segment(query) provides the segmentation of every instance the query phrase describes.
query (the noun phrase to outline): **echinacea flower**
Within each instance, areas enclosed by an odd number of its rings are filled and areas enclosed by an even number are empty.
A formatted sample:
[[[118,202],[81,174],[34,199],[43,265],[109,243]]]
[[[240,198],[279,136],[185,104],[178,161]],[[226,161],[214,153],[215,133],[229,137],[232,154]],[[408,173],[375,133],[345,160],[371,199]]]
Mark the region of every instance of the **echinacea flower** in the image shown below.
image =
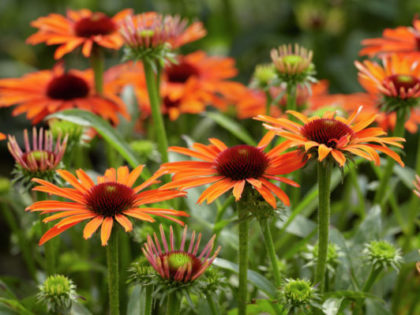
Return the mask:
[[[179,249],[174,245],[175,241],[172,226],[170,227],[169,244],[166,238],[162,225],[160,225],[161,244],[155,232],[154,235],[154,241],[150,235],[147,238],[147,242],[142,249],[145,256],[152,266],[160,275],[164,279],[180,282],[192,282],[202,275],[210,266],[218,254],[221,248],[220,245],[212,255],[215,238],[215,234],[207,243],[199,255],[198,253],[201,240],[201,233],[199,233],[196,240],[196,232],[193,231],[187,250],[187,225],[184,229],[181,242]]]
[[[6,135],[2,133],[0,133],[0,140],[2,140],[6,139]]]
[[[244,91],[245,87],[241,84],[236,82],[230,81],[237,73],[233,58],[217,57],[208,56],[204,51],[198,51],[187,55],[181,55],[177,56],[177,63],[168,65],[163,70],[160,91],[162,102],[161,109],[163,114],[168,115],[171,120],[175,120],[182,114],[198,114],[205,110],[207,105],[214,106],[220,109],[226,109],[229,104],[234,102],[236,96]],[[151,111],[143,68],[141,64],[136,64],[122,74],[120,78],[121,82],[133,85],[143,119],[149,116]],[[126,65],[130,68],[130,63]]]
[[[291,44],[287,45],[283,45],[275,49],[271,50],[271,58],[277,70],[277,74],[282,82],[285,82],[289,84],[295,84],[309,82],[314,82],[313,75],[315,71],[312,61],[313,53],[309,50],[296,44],[293,49]]]
[[[236,200],[240,199],[246,185],[250,185],[258,191],[268,204],[276,208],[276,196],[286,205],[290,204],[289,199],[283,190],[274,184],[270,180],[280,181],[296,187],[300,186],[291,180],[277,175],[287,174],[304,166],[306,161],[300,153],[296,151],[282,154],[288,147],[282,144],[275,147],[266,153],[262,150],[273,140],[274,133],[268,132],[256,146],[246,145],[237,145],[229,148],[220,140],[213,138],[208,139],[212,145],[205,145],[198,143],[194,143],[191,149],[180,147],[171,147],[170,151],[197,158],[201,161],[185,161],[165,163],[161,167],[160,171],[164,173],[174,173],[173,180],[169,183],[162,186],[162,188],[175,188],[186,189],[207,184],[211,184],[201,195],[198,200],[199,204],[205,201],[210,203],[229,190],[233,188],[233,194]]]
[[[360,84],[371,94],[378,95],[385,97],[384,105],[388,107],[391,106],[396,108],[387,108],[393,110],[401,106],[401,101],[405,101],[408,106],[412,107],[416,105],[420,96],[420,63],[416,60],[412,58],[404,57],[397,55],[391,55],[382,59],[383,67],[377,63],[367,60],[361,63],[356,60],[355,65],[359,71],[358,75]]]
[[[92,12],[86,8],[78,11],[68,10],[66,16],[54,13],[50,14],[45,17],[41,17],[31,23],[31,26],[40,29],[36,33],[32,35],[27,39],[27,43],[34,44],[38,44],[44,42],[48,45],[60,45],[55,52],[54,58],[59,59],[68,53],[80,46],[82,47],[82,54],[86,57],[90,56],[94,45],[116,50],[122,46],[123,42],[119,30],[120,22],[133,11],[131,9],[127,9],[120,12],[111,18],[105,14],[100,12]]]
[[[122,24],[120,31],[126,45],[132,48],[142,48],[140,49],[157,48],[163,45],[169,44],[171,49],[175,49],[187,43],[200,39],[206,35],[206,31],[201,22],[195,22],[191,25],[187,27],[187,21],[178,16],[162,15],[156,12],[147,12],[140,14],[127,17]]]
[[[24,129],[24,144],[26,150],[22,151],[17,142],[15,136],[9,135],[8,140],[8,148],[15,160],[18,167],[19,175],[27,178],[28,181],[35,177],[39,177],[52,180],[55,170],[59,165],[63,157],[66,150],[67,140],[67,135],[61,142],[61,135],[58,136],[54,146],[53,136],[51,132],[41,128],[39,131],[34,127],[32,133],[32,146],[29,138],[28,131]]]
[[[118,113],[128,119],[130,118],[125,105],[121,99],[116,95],[115,80],[107,80],[107,73],[105,73],[105,80],[104,91],[101,96],[95,92],[94,85],[94,76],[92,70],[81,71],[77,70],[70,70],[65,72],[62,64],[58,64],[51,70],[45,70],[27,74],[21,78],[8,78],[0,80],[0,107],[5,107],[17,105],[13,112],[13,115],[18,115],[26,112],[26,116],[35,124],[42,120],[46,116],[65,109],[77,108],[89,111],[101,116],[105,119],[109,119],[115,124],[119,123]]]
[[[404,147],[399,143],[405,141],[405,138],[393,137],[382,137],[387,134],[380,128],[374,127],[366,128],[374,121],[377,115],[373,114],[355,123],[358,116],[362,110],[362,106],[356,111],[348,118],[336,117],[334,112],[327,112],[321,117],[316,116],[309,118],[299,112],[291,111],[286,111],[300,121],[302,124],[283,118],[273,118],[269,116],[261,115],[257,116],[256,119],[264,122],[265,127],[276,132],[278,135],[287,139],[282,145],[293,147],[298,147],[310,156],[322,161],[330,155],[342,168],[348,158],[355,155],[360,156],[370,161],[374,161],[376,166],[380,164],[380,160],[377,151],[383,152],[395,160],[402,166],[405,166],[398,154],[387,147],[387,145],[392,145],[400,148]]]
[[[89,239],[97,229],[101,226],[101,241],[103,246],[107,245],[115,221],[119,223],[127,232],[133,230],[132,222],[126,217],[130,217],[149,222],[155,222],[151,215],[156,215],[183,225],[183,222],[171,216],[189,216],[183,211],[150,207],[140,208],[140,206],[167,200],[185,195],[185,192],[165,189],[142,191],[155,182],[156,177],[152,177],[140,185],[132,188],[143,169],[143,165],[139,165],[130,173],[126,165],[117,169],[111,168],[105,171],[105,175],[97,178],[97,184],[81,169],[76,171],[77,177],[65,170],[57,170],[58,174],[74,188],[62,188],[41,179],[33,179],[38,185],[32,190],[52,194],[72,201],[63,201],[49,200],[36,202],[25,210],[36,211],[42,214],[55,213],[44,219],[44,223],[62,219],[43,235],[39,243],[41,245],[75,225],[86,220],[91,220],[84,226],[83,237]]]
[[[403,55],[420,56],[420,20],[417,16],[413,20],[413,27],[408,27],[400,26],[394,29],[385,29],[381,38],[364,39],[361,44],[365,47],[358,53],[361,55],[368,55],[371,57],[378,55],[382,56],[397,53]]]

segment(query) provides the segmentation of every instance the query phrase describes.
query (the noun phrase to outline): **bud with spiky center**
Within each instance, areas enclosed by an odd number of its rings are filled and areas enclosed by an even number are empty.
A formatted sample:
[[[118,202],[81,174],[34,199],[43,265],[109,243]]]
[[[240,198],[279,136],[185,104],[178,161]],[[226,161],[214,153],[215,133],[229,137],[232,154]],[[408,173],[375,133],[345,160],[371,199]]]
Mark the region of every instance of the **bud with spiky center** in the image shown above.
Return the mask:
[[[338,264],[339,257],[343,255],[342,251],[340,249],[337,245],[333,243],[329,243],[328,245],[327,252],[327,266],[328,272],[333,275]],[[302,254],[303,256],[308,262],[305,266],[309,267],[310,266],[316,266],[318,259],[318,243],[313,246],[314,245],[308,245],[307,248],[307,252],[306,252]]]
[[[403,260],[401,254],[401,250],[397,248],[392,244],[384,240],[379,241],[372,241],[365,246],[364,253],[368,259],[375,268],[380,268],[387,269],[391,267],[397,271],[398,271]]]
[[[51,275],[45,280],[43,284],[39,286],[39,292],[37,296],[39,301],[47,306],[48,311],[55,314],[68,311],[71,307],[72,303],[77,299],[76,291],[76,287],[72,280],[62,275]]]
[[[34,126],[32,134],[32,147],[30,142],[27,130],[24,130],[24,142],[25,150],[22,151],[17,142],[15,137],[11,135],[8,136],[8,148],[16,162],[16,167],[14,171],[15,178],[14,179],[15,182],[21,182],[25,188],[30,189],[34,184],[30,181],[34,178],[39,178],[50,181],[57,181],[55,171],[59,166],[66,150],[67,142],[67,134],[62,141],[62,137],[60,134],[54,144],[53,136],[51,131],[43,130],[43,127],[38,131]]]
[[[280,82],[284,82],[291,85],[306,84],[316,81],[314,77],[315,73],[315,68],[312,60],[313,52],[304,48],[295,43],[294,50],[290,44],[288,45],[283,45],[271,51],[271,57],[276,69],[277,75],[279,78]]]
[[[310,280],[300,279],[286,279],[284,285],[281,289],[281,295],[284,300],[285,305],[292,309],[298,309],[307,311],[313,307],[319,307],[317,301],[319,298],[315,288],[311,284]]]
[[[252,79],[251,83],[251,87],[254,88],[265,90],[270,87],[271,84],[273,80],[277,77],[276,72],[276,70],[274,64],[270,63],[271,64],[261,64],[256,66]]]

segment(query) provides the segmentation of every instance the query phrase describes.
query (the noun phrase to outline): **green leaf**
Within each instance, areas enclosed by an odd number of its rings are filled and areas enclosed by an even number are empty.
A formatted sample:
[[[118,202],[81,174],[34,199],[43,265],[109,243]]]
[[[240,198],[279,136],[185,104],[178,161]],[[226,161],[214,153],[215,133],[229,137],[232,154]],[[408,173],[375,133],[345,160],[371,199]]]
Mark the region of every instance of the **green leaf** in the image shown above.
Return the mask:
[[[142,294],[142,287],[139,285],[135,285],[131,293],[128,301],[127,310],[127,315],[142,315],[143,313],[143,309],[142,304],[143,306],[145,302],[144,299],[145,294]]]
[[[412,169],[408,167],[401,168],[403,167],[400,166],[395,164],[394,171],[397,176],[408,189],[413,189],[413,181],[415,178],[415,171]]]
[[[213,120],[222,127],[227,130],[233,135],[244,142],[249,145],[255,146],[257,144],[256,143],[253,138],[249,135],[245,128],[244,128],[237,122],[219,112],[206,112],[204,115],[212,119]]]
[[[14,299],[9,299],[1,297],[0,298],[0,304],[5,306],[9,309],[17,312],[18,314],[23,315],[33,315],[35,314],[25,308],[20,302]]]
[[[70,312],[70,315],[92,315],[92,313],[84,306],[83,305],[76,302],[73,302],[72,305]]]
[[[62,111],[48,116],[47,119],[56,118],[68,121],[84,126],[89,127],[93,127],[110,145],[124,157],[131,167],[135,168],[140,164],[135,155],[119,133],[106,121],[90,112],[78,109],[70,109],[68,110]]]
[[[322,311],[327,315],[337,315],[340,308],[340,306],[343,300],[343,298],[338,299],[336,298],[328,298],[322,305]]]
[[[258,288],[272,298],[276,298],[276,289],[274,285],[267,279],[258,273],[252,270],[248,270],[248,280]],[[233,272],[238,273],[239,269],[238,265],[227,260],[220,258],[216,258],[213,264],[221,268],[233,271]]]
[[[361,245],[375,239],[379,239],[383,232],[382,228],[381,215],[381,210],[379,206],[375,204],[368,212],[368,214],[365,219],[360,225],[356,233],[353,238],[354,244],[358,244]]]

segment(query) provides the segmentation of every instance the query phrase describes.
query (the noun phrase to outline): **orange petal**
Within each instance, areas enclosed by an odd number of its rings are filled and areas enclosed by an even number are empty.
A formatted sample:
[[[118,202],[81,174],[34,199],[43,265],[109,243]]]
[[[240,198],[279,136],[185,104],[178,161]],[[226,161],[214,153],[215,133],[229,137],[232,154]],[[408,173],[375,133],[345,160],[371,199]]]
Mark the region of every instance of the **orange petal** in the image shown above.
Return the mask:
[[[245,186],[246,182],[245,180],[241,180],[241,181],[236,182],[233,189],[233,196],[234,196],[236,201],[238,201],[241,197],[241,195]]]
[[[115,217],[116,220],[125,230],[127,232],[131,231],[133,228],[131,221],[125,216],[120,214],[117,214]]]
[[[106,217],[103,221],[101,229],[101,242],[102,246],[106,246],[110,237],[112,231],[113,223],[113,218],[111,217]]]
[[[321,144],[318,148],[318,160],[320,161],[324,160],[327,155],[329,154],[332,149],[323,144]]]
[[[334,150],[334,148],[331,152],[331,153],[334,158],[339,164],[342,168],[343,167],[346,161],[345,155],[340,151],[338,150]]]
[[[49,240],[65,231],[66,230],[77,224],[79,222],[75,222],[75,223],[70,224],[59,227],[55,226],[48,230],[41,238],[39,242],[40,247],[42,245]]]
[[[93,233],[95,233],[98,228],[102,223],[104,218],[101,216],[97,216],[94,218],[85,225],[83,232],[83,236],[86,240],[87,239],[91,237]]]

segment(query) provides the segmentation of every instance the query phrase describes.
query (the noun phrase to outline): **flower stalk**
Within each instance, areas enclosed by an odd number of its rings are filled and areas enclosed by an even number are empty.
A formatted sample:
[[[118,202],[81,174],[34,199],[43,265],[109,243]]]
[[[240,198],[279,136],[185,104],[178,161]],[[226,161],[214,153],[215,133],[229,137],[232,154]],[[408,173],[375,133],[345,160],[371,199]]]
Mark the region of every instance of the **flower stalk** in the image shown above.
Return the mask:
[[[98,94],[102,94],[103,92],[103,85],[104,63],[104,58],[102,49],[98,46],[96,44],[93,48],[91,57],[90,58],[91,66],[94,72],[95,90]]]
[[[278,263],[274,245],[270,228],[269,224],[267,219],[260,219],[259,222],[264,238],[264,240],[267,252],[271,263],[274,280],[275,285],[278,289],[279,288],[281,284],[281,275],[278,267]]]
[[[237,202],[237,206],[239,225],[239,235],[238,233],[239,241],[239,281],[238,304],[238,315],[246,315],[247,301],[248,297],[247,286],[248,255],[248,241],[249,223],[248,218],[249,214],[248,212],[248,208],[245,202],[248,199],[243,197]]]
[[[320,287],[320,293],[324,292],[325,286],[325,278],[326,272],[329,234],[330,214],[330,191],[331,181],[332,163],[326,161],[322,163],[318,163],[318,217],[318,258],[315,273],[315,283],[319,283]]]
[[[177,297],[175,292],[174,292],[170,294],[169,293],[167,300],[167,305],[166,314],[169,315],[179,315],[180,313],[180,301]]]
[[[107,255],[108,275],[109,302],[110,304],[110,315],[119,315],[120,311],[119,310],[119,269],[118,265],[119,261],[118,244],[118,230],[111,234],[111,235],[106,248]]]
[[[374,199],[374,204],[384,205],[384,199],[388,185],[388,183],[392,175],[395,162],[392,158],[388,157],[386,166],[382,175],[380,179],[379,186],[376,192]],[[395,127],[393,134],[394,137],[403,137],[405,132],[404,125],[406,120],[407,114],[407,109],[403,108],[397,111],[397,119]]]
[[[153,120],[156,127],[157,140],[158,144],[158,148],[161,155],[162,162],[164,163],[168,162],[168,145],[165,127],[163,121],[160,105],[160,96],[158,88],[159,87],[160,77],[154,74],[153,66],[149,61],[143,62],[146,80],[147,87]]]

